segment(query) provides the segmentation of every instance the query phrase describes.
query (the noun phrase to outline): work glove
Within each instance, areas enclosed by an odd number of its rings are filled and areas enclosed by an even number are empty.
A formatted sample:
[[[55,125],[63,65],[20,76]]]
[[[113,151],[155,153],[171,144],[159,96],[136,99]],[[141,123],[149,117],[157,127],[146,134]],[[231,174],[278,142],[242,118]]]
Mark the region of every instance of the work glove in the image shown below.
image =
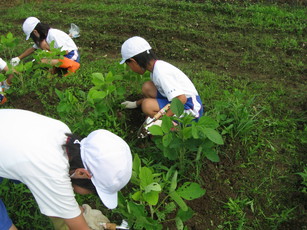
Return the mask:
[[[124,108],[129,109],[133,109],[137,108],[137,104],[136,101],[125,101],[121,103],[122,106],[123,104]]]
[[[16,58],[12,58],[10,62],[12,66],[17,66],[19,64],[20,60],[20,58],[18,57],[14,57]]]
[[[103,227],[103,223],[108,223],[110,222],[108,218],[107,217],[103,215],[101,211],[96,209],[92,209],[88,204],[83,204],[82,206],[84,210],[83,215],[89,227],[93,230],[97,230],[104,229]]]

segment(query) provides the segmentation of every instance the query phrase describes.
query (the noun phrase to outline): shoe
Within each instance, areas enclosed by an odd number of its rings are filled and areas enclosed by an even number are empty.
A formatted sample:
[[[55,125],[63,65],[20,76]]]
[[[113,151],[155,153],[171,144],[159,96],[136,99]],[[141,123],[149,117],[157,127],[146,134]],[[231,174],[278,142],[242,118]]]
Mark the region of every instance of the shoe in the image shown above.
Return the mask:
[[[7,98],[2,94],[0,94],[0,105],[4,104],[7,100]]]

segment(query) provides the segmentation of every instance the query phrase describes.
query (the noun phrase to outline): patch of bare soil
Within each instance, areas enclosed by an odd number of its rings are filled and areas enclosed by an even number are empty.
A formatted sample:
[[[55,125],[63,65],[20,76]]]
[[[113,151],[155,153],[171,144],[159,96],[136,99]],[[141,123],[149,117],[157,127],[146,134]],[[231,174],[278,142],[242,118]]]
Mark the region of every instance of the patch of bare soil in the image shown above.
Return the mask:
[[[35,93],[28,93],[22,96],[19,96],[15,94],[11,94],[7,96],[8,100],[7,105],[16,109],[20,109],[27,110],[38,113],[43,114],[45,111],[44,107],[41,101],[37,96]]]

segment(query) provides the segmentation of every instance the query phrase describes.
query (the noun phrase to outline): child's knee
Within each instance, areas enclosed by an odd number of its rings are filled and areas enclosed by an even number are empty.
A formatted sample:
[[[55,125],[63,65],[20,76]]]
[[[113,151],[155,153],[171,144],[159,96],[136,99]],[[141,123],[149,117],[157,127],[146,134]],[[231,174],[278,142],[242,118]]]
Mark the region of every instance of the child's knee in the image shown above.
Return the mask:
[[[156,100],[155,99],[147,98],[147,99],[145,98],[142,103],[142,109],[143,113],[144,113],[149,116],[152,117],[155,115],[156,111],[159,111],[159,106]]]
[[[142,87],[142,91],[143,95],[145,95],[147,97],[155,97],[155,95],[157,91],[156,87],[152,81],[147,81],[143,83]]]

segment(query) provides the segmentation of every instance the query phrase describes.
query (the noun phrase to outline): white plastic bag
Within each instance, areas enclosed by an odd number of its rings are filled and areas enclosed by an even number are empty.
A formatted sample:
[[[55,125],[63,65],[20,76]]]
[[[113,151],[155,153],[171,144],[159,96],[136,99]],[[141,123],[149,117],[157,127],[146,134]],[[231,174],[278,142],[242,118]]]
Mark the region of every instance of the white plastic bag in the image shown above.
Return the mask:
[[[71,23],[71,28],[69,30],[69,36],[73,38],[81,37],[80,36],[80,30],[78,26],[73,23]]]

